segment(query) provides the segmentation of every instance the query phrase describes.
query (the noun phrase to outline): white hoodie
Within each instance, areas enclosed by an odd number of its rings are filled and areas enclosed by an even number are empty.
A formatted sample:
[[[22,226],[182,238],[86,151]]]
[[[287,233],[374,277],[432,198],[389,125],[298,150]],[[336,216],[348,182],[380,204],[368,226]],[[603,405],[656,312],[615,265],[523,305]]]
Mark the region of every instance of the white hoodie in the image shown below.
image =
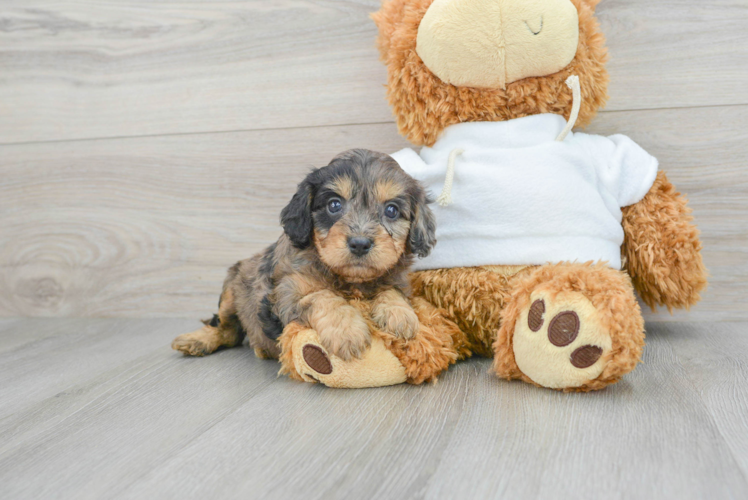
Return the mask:
[[[653,185],[658,167],[658,161],[626,136],[618,135],[608,137],[570,132],[562,142],[555,140],[566,124],[562,115],[542,114],[501,122],[472,122],[453,125],[447,128],[433,147],[424,147],[419,155],[411,149],[404,149],[392,155],[405,171],[420,181],[434,195],[442,192],[450,153],[457,148],[465,152],[456,156],[451,204],[445,207],[433,205],[437,221],[437,244],[429,257],[416,261],[415,269],[449,268],[488,265],[526,265],[565,261],[606,261],[611,268],[621,269],[620,249],[623,239],[621,208],[639,202]]]

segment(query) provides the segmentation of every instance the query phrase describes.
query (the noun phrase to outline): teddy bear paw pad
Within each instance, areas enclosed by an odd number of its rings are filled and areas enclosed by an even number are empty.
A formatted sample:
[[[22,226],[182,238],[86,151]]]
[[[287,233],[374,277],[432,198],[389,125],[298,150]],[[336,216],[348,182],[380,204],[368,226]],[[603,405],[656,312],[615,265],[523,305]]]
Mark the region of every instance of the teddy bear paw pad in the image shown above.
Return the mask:
[[[302,355],[308,367],[310,368],[318,374],[327,375],[331,374],[333,370],[332,363],[324,350],[317,346],[312,344],[306,344],[302,349]]]
[[[608,357],[604,356],[611,351],[612,344],[611,337],[599,320],[599,313],[591,302],[579,292],[561,292],[551,298],[546,294],[532,294],[530,305],[519,317],[513,337],[513,349],[517,365],[524,374],[541,386],[558,389],[579,387],[599,376],[605,368]]]

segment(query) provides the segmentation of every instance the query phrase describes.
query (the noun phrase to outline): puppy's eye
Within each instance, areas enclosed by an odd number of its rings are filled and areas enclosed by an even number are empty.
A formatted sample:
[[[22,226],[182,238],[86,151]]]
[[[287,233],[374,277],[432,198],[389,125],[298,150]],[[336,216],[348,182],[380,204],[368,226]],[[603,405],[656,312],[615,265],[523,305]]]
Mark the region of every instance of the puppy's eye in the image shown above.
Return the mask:
[[[336,198],[332,199],[328,202],[327,207],[328,212],[332,214],[340,212],[342,209],[342,204],[340,200]]]
[[[397,218],[399,214],[399,210],[397,206],[394,204],[390,204],[385,207],[385,208],[384,212],[386,217],[393,219]]]

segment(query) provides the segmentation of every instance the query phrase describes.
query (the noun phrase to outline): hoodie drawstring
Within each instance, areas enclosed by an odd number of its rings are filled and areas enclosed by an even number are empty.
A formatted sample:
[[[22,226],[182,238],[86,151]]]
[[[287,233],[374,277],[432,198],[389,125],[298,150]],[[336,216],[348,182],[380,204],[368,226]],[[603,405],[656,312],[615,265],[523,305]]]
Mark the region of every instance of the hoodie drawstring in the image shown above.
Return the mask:
[[[565,82],[568,87],[572,90],[573,101],[570,116],[564,128],[555,140],[560,142],[564,140],[575,124],[581,107],[581,89],[579,79],[577,75],[570,75]],[[449,155],[444,185],[441,193],[436,201],[440,206],[445,207],[452,203],[452,198],[451,194],[454,178],[456,157],[464,153],[463,149],[456,148],[451,151]]]
[[[455,161],[457,156],[462,154],[465,150],[461,149],[453,149],[449,155],[446,176],[442,192],[436,200],[440,206],[445,207],[452,203],[451,192],[454,178],[455,168]]]
[[[572,90],[573,100],[572,108],[569,119],[565,127],[556,139],[556,141],[563,141],[575,124],[581,107],[581,90],[579,81],[579,77],[575,75],[570,75],[565,82],[568,87]]]

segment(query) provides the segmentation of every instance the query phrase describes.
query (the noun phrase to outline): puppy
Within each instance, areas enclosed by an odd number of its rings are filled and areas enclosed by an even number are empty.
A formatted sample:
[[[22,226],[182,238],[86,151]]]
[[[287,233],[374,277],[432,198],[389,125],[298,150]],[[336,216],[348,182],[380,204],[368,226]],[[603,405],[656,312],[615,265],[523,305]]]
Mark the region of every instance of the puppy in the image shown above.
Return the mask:
[[[404,339],[413,338],[420,324],[407,299],[408,290],[407,271],[415,255],[425,257],[436,243],[434,215],[428,206],[430,200],[419,183],[405,173],[389,155],[356,148],[338,155],[328,166],[314,170],[302,182],[289,204],[282,210],[281,218],[284,234],[263,252],[230,268],[224,283],[218,311],[202,330],[176,337],[171,347],[189,355],[202,356],[222,347],[240,346],[246,335],[257,356],[277,358],[281,352],[277,341],[287,323],[297,322],[316,331],[323,346],[330,352],[345,360],[360,357],[371,343],[371,337],[367,322],[349,302],[354,299],[371,301],[371,320],[382,330]]]

